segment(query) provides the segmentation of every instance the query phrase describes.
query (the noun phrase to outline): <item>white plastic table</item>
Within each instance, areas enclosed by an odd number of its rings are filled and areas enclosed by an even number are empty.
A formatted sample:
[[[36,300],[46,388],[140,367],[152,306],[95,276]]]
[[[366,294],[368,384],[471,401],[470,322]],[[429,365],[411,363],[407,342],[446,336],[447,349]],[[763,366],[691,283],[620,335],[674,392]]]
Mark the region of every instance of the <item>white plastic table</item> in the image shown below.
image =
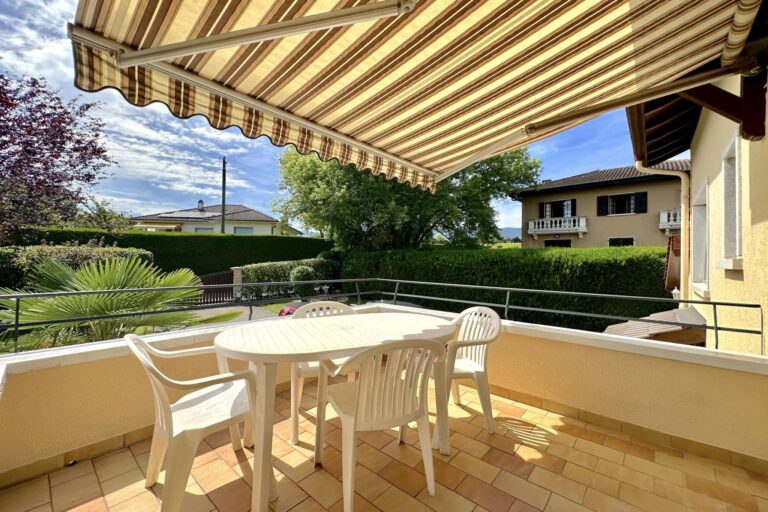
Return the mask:
[[[271,452],[277,364],[325,360],[348,356],[360,350],[391,341],[410,339],[428,339],[443,343],[452,340],[456,327],[447,320],[432,316],[408,313],[365,313],[361,314],[300,319],[279,319],[254,322],[231,328],[216,336],[214,343],[219,356],[247,361],[255,365],[258,387],[254,431],[254,457],[252,511],[267,511],[271,485],[273,480]],[[447,414],[447,393],[436,392],[436,443],[443,454],[450,453]],[[445,366],[444,362],[434,365],[435,391],[447,389],[445,382]],[[318,411],[317,427],[319,436],[323,427],[322,412]],[[316,450],[316,463],[320,455]]]

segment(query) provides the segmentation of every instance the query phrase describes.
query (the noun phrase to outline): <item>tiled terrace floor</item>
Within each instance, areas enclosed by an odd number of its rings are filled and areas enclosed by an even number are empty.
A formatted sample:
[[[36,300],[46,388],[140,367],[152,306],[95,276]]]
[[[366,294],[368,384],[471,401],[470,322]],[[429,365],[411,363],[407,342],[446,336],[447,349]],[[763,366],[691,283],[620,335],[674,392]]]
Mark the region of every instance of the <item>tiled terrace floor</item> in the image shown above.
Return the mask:
[[[359,435],[356,510],[367,511],[479,512],[484,511],[637,511],[768,511],[768,478],[718,461],[634,440],[627,435],[495,396],[497,433],[488,436],[473,389],[462,388],[463,405],[450,407],[452,452],[449,457],[435,455],[437,490],[435,498],[427,495],[415,430],[410,430],[407,444],[398,445],[394,431]],[[147,491],[143,482],[150,444],[148,440],[111,454],[78,464],[0,492],[0,509],[4,512],[62,510],[132,512],[159,510],[162,483]],[[340,426],[330,407],[325,468],[315,468],[312,461],[314,386],[307,386],[304,403],[306,407],[299,446],[287,444],[289,426],[287,392],[278,397],[273,453],[280,497],[270,505],[276,512],[342,511]],[[234,453],[225,430],[208,438],[201,446],[188,483],[184,512],[246,512],[250,506],[250,451]]]

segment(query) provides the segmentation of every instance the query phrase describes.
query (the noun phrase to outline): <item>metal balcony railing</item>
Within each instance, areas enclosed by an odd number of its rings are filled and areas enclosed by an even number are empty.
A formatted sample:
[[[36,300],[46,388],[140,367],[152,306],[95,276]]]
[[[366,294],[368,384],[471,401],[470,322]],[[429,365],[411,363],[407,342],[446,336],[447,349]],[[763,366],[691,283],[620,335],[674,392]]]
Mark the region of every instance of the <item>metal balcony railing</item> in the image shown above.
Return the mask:
[[[680,208],[673,208],[671,209],[664,209],[660,210],[659,215],[659,229],[665,230],[674,229],[680,229],[681,225],[681,213]]]
[[[568,217],[558,217],[534,219],[528,221],[528,234],[532,235],[535,237],[540,234],[550,234],[577,233],[581,238],[587,231],[587,216],[570,216]]]
[[[763,313],[761,304],[676,299],[672,298],[530,289],[453,283],[443,283],[381,278],[358,278],[327,280],[266,282],[151,288],[96,290],[36,293],[4,294],[0,298],[13,301],[14,321],[0,322],[0,343],[11,340],[14,353],[19,351],[18,341],[20,333],[36,327],[158,314],[173,312],[229,307],[236,305],[248,307],[250,320],[255,306],[285,302],[286,298],[298,299],[354,297],[359,305],[365,296],[378,299],[388,298],[395,305],[402,298],[468,305],[484,305],[498,310],[508,319],[510,311],[531,312],[619,321],[633,321],[676,326],[702,328],[714,332],[716,349],[719,344],[719,332],[729,332],[759,335],[761,340],[761,349],[764,342],[763,329]],[[21,321],[25,299],[68,297],[91,295],[107,296],[155,291],[159,293],[175,290],[184,290],[201,289],[201,300],[194,302],[185,301],[162,308],[146,311],[127,311],[111,314],[92,315],[48,320]],[[579,298],[666,303],[675,308],[683,304],[711,307],[713,312],[713,324],[702,325],[591,312],[527,306],[514,303],[514,296],[531,294],[543,296]],[[760,329],[720,326],[717,317],[718,307],[734,307],[758,310]],[[463,298],[419,294],[415,291],[422,288],[462,289],[468,292],[481,290],[493,292],[502,302],[479,301]],[[219,289],[233,289],[231,293],[221,294],[220,297],[232,297],[217,304],[202,304],[203,292]],[[278,289],[292,291],[297,285],[313,285],[314,295],[308,296],[287,295],[268,291]]]

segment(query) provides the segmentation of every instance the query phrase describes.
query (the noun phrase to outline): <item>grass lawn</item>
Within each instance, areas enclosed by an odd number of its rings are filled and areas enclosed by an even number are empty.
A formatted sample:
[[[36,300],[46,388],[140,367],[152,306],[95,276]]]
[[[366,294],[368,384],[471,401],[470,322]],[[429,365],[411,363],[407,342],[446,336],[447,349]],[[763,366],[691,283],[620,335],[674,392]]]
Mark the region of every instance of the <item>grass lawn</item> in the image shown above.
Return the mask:
[[[492,249],[499,249],[520,248],[522,243],[518,242],[497,242],[499,243],[489,244],[484,246],[485,248]]]
[[[278,314],[283,307],[291,303],[297,301],[290,301],[288,302],[278,303],[259,306],[260,307],[267,310],[272,312]]]

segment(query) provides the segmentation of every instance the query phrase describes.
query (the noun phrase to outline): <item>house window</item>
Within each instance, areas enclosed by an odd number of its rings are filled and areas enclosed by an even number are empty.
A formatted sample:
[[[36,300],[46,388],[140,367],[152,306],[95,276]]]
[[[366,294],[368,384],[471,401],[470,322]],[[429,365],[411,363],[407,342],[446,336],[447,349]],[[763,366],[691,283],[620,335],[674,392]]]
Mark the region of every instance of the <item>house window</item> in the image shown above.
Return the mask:
[[[571,239],[549,239],[544,241],[544,247],[553,248],[571,248]]]
[[[568,200],[540,202],[539,205],[539,218],[549,218],[570,217],[576,215],[576,199],[570,199]]]
[[[647,213],[647,192],[638,192],[634,193],[603,196],[598,196],[597,201],[597,216],[619,215]]]
[[[708,186],[704,185],[700,191],[694,197],[691,204],[691,277],[695,288],[705,290],[708,279],[708,208],[707,204]]]
[[[727,259],[735,259],[741,257],[741,207],[740,180],[737,153],[737,142],[735,138],[724,155],[722,163],[723,177],[723,202],[724,206],[723,219],[723,257]]]
[[[620,247],[633,246],[635,245],[635,241],[634,237],[616,237],[608,239],[608,247]]]
[[[253,227],[235,227],[234,230],[234,234],[239,235],[252,235],[253,233]]]
[[[213,228],[211,227],[195,227],[195,233],[211,233],[213,232]]]

